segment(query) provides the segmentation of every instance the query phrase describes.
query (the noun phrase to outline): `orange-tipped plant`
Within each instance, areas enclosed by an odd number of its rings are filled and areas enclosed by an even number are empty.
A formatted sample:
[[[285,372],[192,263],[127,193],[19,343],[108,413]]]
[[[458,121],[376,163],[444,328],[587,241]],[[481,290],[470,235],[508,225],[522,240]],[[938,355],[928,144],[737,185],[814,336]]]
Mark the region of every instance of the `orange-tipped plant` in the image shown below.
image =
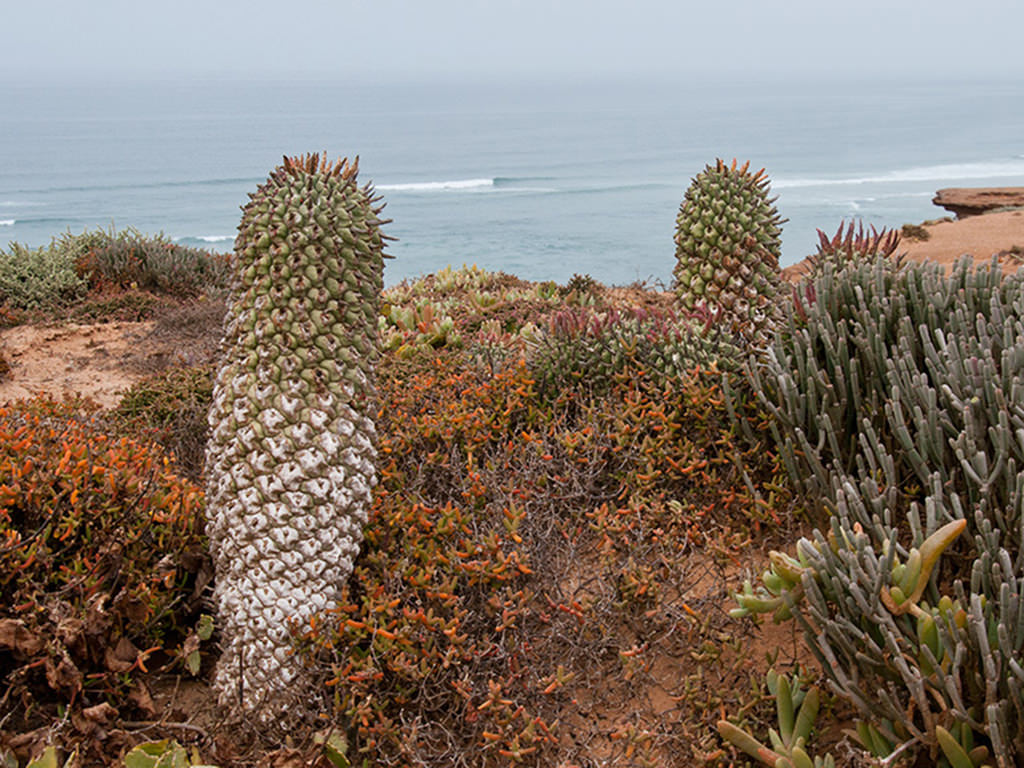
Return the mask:
[[[847,224],[841,223],[836,233],[830,238],[821,229],[817,230],[819,241],[816,253],[807,258],[810,268],[808,276],[812,279],[823,272],[827,264],[836,270],[877,259],[887,260],[893,267],[898,268],[903,264],[905,254],[897,252],[901,239],[901,233],[897,230],[883,229],[879,231],[874,226],[870,226],[870,232],[865,232],[863,222],[858,223],[855,229],[854,222]]]

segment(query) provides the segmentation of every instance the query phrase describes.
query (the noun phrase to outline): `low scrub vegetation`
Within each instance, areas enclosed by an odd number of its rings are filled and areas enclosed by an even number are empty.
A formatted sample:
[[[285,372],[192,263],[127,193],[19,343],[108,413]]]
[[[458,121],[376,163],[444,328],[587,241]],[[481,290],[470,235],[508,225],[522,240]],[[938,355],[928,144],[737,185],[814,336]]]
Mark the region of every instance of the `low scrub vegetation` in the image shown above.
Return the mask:
[[[953,273],[892,258],[895,243],[849,233],[806,280],[779,293],[769,337],[754,347],[705,312],[680,313],[669,295],[639,288],[609,289],[584,276],[561,288],[471,268],[451,269],[386,290],[378,325],[382,346],[375,398],[380,473],[362,549],[340,601],[327,615],[293,629],[295,648],[309,663],[303,708],[317,715],[281,730],[220,719],[209,701],[209,675],[219,635],[208,602],[211,574],[203,530],[202,461],[213,367],[176,366],[137,383],[110,412],[76,401],[32,400],[0,408],[0,673],[0,755],[12,766],[44,753],[80,766],[160,759],[221,765],[450,766],[783,766],[884,765],[1009,768],[1022,760],[1021,509],[1022,278],[963,264]],[[167,291],[178,300],[217,290],[214,264],[182,257],[181,292],[123,279],[123,267],[73,269],[77,287],[58,301],[79,303],[88,292]],[[207,336],[220,336],[218,312],[210,312]],[[36,311],[7,297],[11,313]]]
[[[20,321],[19,312],[52,314],[54,310],[75,306],[75,314],[85,319],[135,319],[153,314],[156,296],[186,299],[208,294],[219,294],[225,291],[231,257],[177,244],[163,235],[145,235],[130,228],[120,231],[99,229],[78,234],[67,233],[52,240],[49,246],[30,248],[15,242],[0,252],[0,322],[9,325]]]
[[[645,290],[617,294],[596,284],[561,298],[558,289],[464,267],[388,290],[380,332],[397,339],[378,365],[379,484],[365,543],[343,600],[325,622],[297,628],[296,643],[312,660],[322,724],[291,733],[295,751],[323,757],[323,727],[339,727],[352,765],[684,765],[722,751],[712,725],[720,708],[745,711],[760,724],[769,709],[760,684],[764,645],[744,641],[756,632],[751,621],[729,618],[726,574],[752,555],[755,538],[788,529],[792,498],[773,452],[734,425],[742,418],[752,434],[765,434],[762,414],[734,368],[731,400],[713,362],[684,376],[632,342],[657,329],[685,349],[685,341],[668,330],[675,317],[629,310],[623,295],[644,299]],[[199,478],[213,371],[208,367],[172,368],[137,384],[110,412],[88,413],[81,404],[30,403],[20,407],[51,426],[56,447],[42,449],[38,432],[25,430],[10,445],[12,466],[33,465],[17,488],[47,486],[55,496],[29,522],[18,516],[22,502],[9,499],[10,557],[28,557],[26,538],[39,528],[57,540],[83,507],[99,515],[92,537],[47,555],[45,573],[119,573],[78,593],[11,582],[10,605],[35,604],[34,614],[50,615],[59,603],[88,624],[90,606],[145,605],[144,634],[98,634],[89,650],[64,660],[66,674],[90,683],[74,693],[43,684],[46,668],[65,658],[53,644],[0,652],[23,692],[4,728],[21,735],[19,756],[45,741],[61,706],[79,714],[58,740],[87,754],[115,754],[142,740],[117,722],[153,719],[147,696],[171,676],[204,681],[216,651],[197,634],[206,577],[201,525],[201,495],[184,475]],[[247,765],[274,735],[245,725],[228,728],[199,720],[206,737],[195,740],[207,760]],[[65,487],[64,447],[72,451],[75,471],[96,479],[106,496]],[[610,362],[555,373],[552,349],[574,360],[592,360],[609,338]],[[100,451],[86,435],[129,452],[145,451],[144,470],[114,454],[99,472]],[[600,334],[561,333],[567,301]],[[34,642],[59,628],[10,613]],[[114,707],[101,739],[84,713]],[[112,673],[119,646],[130,657],[130,670]],[[134,575],[113,569],[111,558],[128,558]],[[118,615],[109,624],[127,633],[130,623]],[[123,547],[136,539],[149,548],[129,553]],[[130,490],[122,490],[117,472],[130,473]],[[24,573],[19,560],[4,572]],[[187,743],[181,731],[162,732]]]

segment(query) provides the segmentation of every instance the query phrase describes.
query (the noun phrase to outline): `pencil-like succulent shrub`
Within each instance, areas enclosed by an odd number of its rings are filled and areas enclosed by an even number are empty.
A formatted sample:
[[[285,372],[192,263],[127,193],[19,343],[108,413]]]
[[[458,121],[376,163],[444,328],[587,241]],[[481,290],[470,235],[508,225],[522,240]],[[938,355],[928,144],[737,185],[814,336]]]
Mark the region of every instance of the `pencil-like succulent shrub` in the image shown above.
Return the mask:
[[[797,297],[763,362],[747,370],[763,404],[773,415],[775,442],[792,478],[827,517],[821,530],[797,544],[795,556],[775,554],[758,587],[745,586],[738,612],[772,612],[778,620],[794,614],[833,689],[860,711],[859,738],[866,749],[881,757],[912,741],[938,765],[1011,767],[1024,761],[1024,634],[1022,538],[1024,510],[1024,277],[1002,275],[996,264],[972,270],[967,259],[948,278],[937,265],[912,264],[896,272],[884,257],[835,272],[830,266]]]
[[[781,219],[769,194],[769,180],[763,169],[750,173],[748,162],[738,168],[735,159],[730,165],[718,158],[714,166],[709,165],[693,179],[686,193],[676,220],[676,265],[674,271],[675,291],[683,308],[689,312],[703,304],[713,311],[721,308],[724,321],[733,323],[749,335],[758,337],[771,323],[779,280]]]
[[[821,229],[817,231],[819,239],[817,251],[807,259],[809,267],[807,278],[812,279],[822,274],[826,265],[831,265],[835,271],[857,264],[873,262],[880,259],[885,260],[895,269],[900,268],[904,261],[905,254],[897,252],[901,239],[901,232],[884,228],[880,232],[872,225],[869,233],[865,233],[862,221],[855,227],[851,221],[847,226],[841,223],[836,233],[830,239]]]
[[[301,660],[291,653],[290,624],[305,624],[330,606],[353,568],[375,481],[375,431],[371,408],[373,367],[377,351],[377,317],[382,281],[383,238],[378,200],[370,188],[357,186],[357,163],[332,162],[315,155],[285,159],[245,205],[236,243],[236,272],[210,415],[212,432],[207,459],[209,534],[217,572],[216,599],[224,646],[215,681],[222,703],[267,719],[280,715],[301,672]]]

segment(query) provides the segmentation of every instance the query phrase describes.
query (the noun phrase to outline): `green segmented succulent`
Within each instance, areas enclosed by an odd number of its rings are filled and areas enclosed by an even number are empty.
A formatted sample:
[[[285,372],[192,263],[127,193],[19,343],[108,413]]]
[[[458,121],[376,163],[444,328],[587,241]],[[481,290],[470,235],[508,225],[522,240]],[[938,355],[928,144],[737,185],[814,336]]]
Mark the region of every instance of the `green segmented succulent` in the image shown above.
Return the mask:
[[[774,302],[779,282],[781,219],[768,192],[769,182],[764,170],[749,173],[749,162],[738,168],[735,159],[730,166],[719,158],[714,166],[709,165],[693,179],[679,211],[675,239],[677,264],[674,270],[675,291],[684,308],[691,311],[703,303],[709,310],[721,312],[725,320],[756,336],[771,323]]]
[[[357,186],[358,161],[329,163],[316,154],[283,160],[244,208],[236,244],[236,270],[209,420],[213,431],[207,453],[208,531],[217,574],[215,594],[224,649],[215,678],[221,703],[261,717],[276,717],[287,705],[286,694],[297,679],[302,665],[291,653],[290,623],[303,623],[330,606],[350,572],[360,543],[375,480],[375,429],[371,411],[373,363],[377,354],[377,318],[383,274],[382,208],[370,187]]]

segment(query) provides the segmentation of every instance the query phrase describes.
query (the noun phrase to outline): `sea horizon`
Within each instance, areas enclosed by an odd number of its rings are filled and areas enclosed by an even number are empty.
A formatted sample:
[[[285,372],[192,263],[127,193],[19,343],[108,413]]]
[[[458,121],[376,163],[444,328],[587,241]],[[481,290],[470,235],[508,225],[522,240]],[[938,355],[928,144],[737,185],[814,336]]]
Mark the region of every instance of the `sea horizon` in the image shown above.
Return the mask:
[[[949,215],[930,201],[938,189],[951,186],[1024,186],[1024,85],[1010,80],[930,81],[917,78],[886,84],[820,77],[795,81],[747,80],[596,78],[543,83],[533,81],[342,84],[321,80],[267,82],[244,80],[0,85],[0,101],[11,106],[0,118],[0,246],[14,240],[35,248],[68,231],[130,227],[188,244],[227,252],[232,246],[241,206],[283,156],[322,150],[333,156],[360,156],[360,181],[371,182],[386,204],[387,234],[399,239],[388,249],[387,284],[463,263],[512,273],[527,279],[563,281],[582,273],[608,284],[670,283],[675,217],[691,178],[719,157],[766,168],[783,224],[782,266],[795,263],[813,251],[819,228],[831,234],[844,221],[891,228]]]

